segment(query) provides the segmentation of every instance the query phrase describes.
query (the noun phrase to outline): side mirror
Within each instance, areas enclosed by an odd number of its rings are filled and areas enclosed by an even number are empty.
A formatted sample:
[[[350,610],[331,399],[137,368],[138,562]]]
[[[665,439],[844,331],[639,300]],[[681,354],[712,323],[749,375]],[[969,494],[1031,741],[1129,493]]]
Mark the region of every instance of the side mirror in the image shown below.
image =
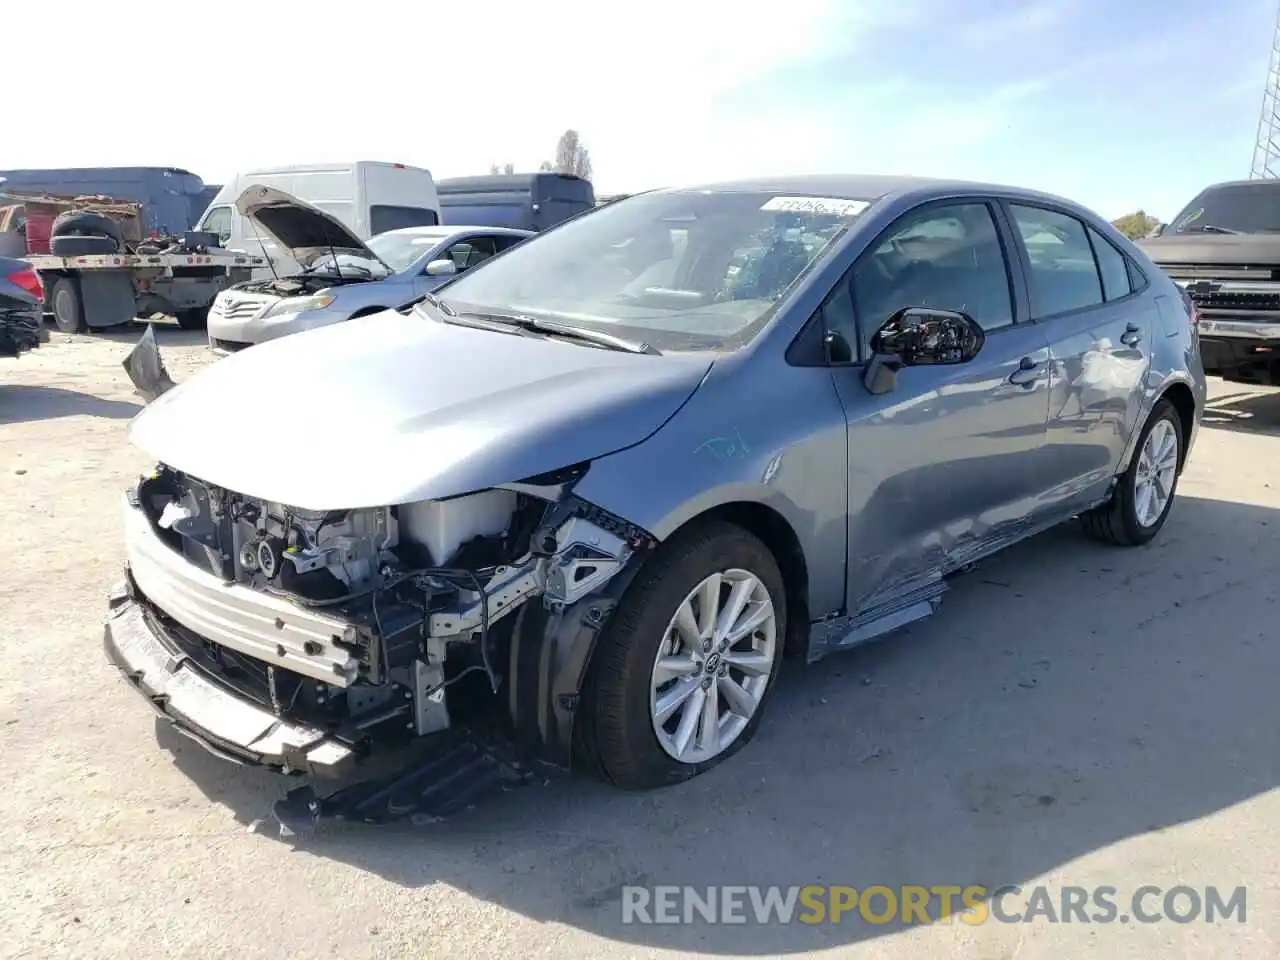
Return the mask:
[[[452,275],[457,273],[457,267],[452,259],[442,259],[428,262],[425,273],[429,276],[445,276]]]
[[[892,390],[896,383],[896,372],[903,367],[931,365],[955,365],[969,362],[979,353],[985,342],[985,332],[973,318],[962,312],[920,307],[907,307],[893,314],[877,331],[871,339],[872,360],[868,365],[864,382],[870,392],[878,394]]]

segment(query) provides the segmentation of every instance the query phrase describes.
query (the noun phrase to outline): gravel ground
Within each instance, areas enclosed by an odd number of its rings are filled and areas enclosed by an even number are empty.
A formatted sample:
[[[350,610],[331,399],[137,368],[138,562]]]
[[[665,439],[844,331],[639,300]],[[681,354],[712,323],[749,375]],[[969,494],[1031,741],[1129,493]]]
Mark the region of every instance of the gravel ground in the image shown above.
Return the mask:
[[[162,726],[104,662],[100,642],[105,590],[120,570],[118,491],[147,464],[123,439],[127,420],[140,408],[119,365],[138,330],[95,337],[61,336],[19,361],[0,361],[0,510],[8,522],[0,572],[0,727],[9,786],[0,797],[0,867],[10,879],[0,899],[0,955],[31,957],[304,957],[777,955],[827,950],[862,957],[1029,957],[1280,956],[1277,726],[1280,647],[1274,641],[1280,450],[1280,395],[1214,382],[1213,402],[1167,528],[1147,550],[1105,549],[1064,527],[1018,547],[956,583],[936,617],[885,642],[785,673],[758,739],[722,769],[675,789],[628,796],[576,777],[517,790],[448,825],[373,828],[338,824],[297,845],[250,827],[282,789],[278,779],[219,762]],[[1115,885],[1122,903],[1139,885],[1248,886],[1246,923],[895,925],[623,926],[620,895],[623,884],[980,884]],[[179,381],[210,359],[197,336],[162,327],[159,340]]]

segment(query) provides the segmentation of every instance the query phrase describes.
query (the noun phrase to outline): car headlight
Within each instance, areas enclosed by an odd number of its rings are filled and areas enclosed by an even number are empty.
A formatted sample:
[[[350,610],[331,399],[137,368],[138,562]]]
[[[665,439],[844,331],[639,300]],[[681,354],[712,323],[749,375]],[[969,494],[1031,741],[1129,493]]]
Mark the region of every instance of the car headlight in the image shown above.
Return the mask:
[[[331,305],[336,297],[328,290],[322,290],[315,294],[308,296],[284,298],[278,301],[270,307],[261,315],[264,319],[270,317],[297,313],[308,310],[321,309]]]

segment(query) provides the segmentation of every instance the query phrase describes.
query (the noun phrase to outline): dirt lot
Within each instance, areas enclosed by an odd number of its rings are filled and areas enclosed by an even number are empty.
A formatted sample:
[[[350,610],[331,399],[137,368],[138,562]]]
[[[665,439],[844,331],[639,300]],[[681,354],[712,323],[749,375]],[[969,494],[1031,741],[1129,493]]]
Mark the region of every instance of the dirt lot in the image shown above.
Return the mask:
[[[0,723],[8,785],[0,798],[6,892],[0,895],[0,956],[207,957],[641,956],[666,952],[771,955],[827,950],[867,957],[1280,957],[1280,751],[1275,569],[1280,558],[1280,395],[1219,384],[1169,525],[1153,547],[1129,551],[1097,547],[1069,527],[1046,534],[958,581],[937,617],[886,642],[784,674],[761,736],[726,767],[675,790],[627,796],[574,777],[513,792],[450,825],[329,828],[299,847],[247,826],[267,813],[280,781],[219,762],[157,724],[140,699],[104,663],[100,643],[105,589],[119,572],[118,491],[147,463],[124,442],[126,422],[139,408],[119,363],[137,332],[92,338],[61,336],[20,362],[0,361],[0,499],[6,547],[0,560]],[[1118,887],[1122,901],[1140,885],[1248,888],[1246,923],[1006,924],[719,926],[623,926],[620,902],[622,884],[1036,884]],[[199,340],[174,328],[160,331],[171,372],[180,380],[209,359]],[[243,398],[248,417],[260,398]]]

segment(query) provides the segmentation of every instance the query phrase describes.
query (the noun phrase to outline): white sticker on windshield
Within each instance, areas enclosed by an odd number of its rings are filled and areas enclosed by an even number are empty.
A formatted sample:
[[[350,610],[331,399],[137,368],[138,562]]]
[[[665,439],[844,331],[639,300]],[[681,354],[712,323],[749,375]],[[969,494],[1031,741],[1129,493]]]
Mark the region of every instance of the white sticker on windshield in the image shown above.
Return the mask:
[[[845,217],[857,217],[870,205],[867,201],[851,200],[842,198],[796,197],[778,196],[766,201],[760,209],[764,211],[774,211],[804,213]]]

